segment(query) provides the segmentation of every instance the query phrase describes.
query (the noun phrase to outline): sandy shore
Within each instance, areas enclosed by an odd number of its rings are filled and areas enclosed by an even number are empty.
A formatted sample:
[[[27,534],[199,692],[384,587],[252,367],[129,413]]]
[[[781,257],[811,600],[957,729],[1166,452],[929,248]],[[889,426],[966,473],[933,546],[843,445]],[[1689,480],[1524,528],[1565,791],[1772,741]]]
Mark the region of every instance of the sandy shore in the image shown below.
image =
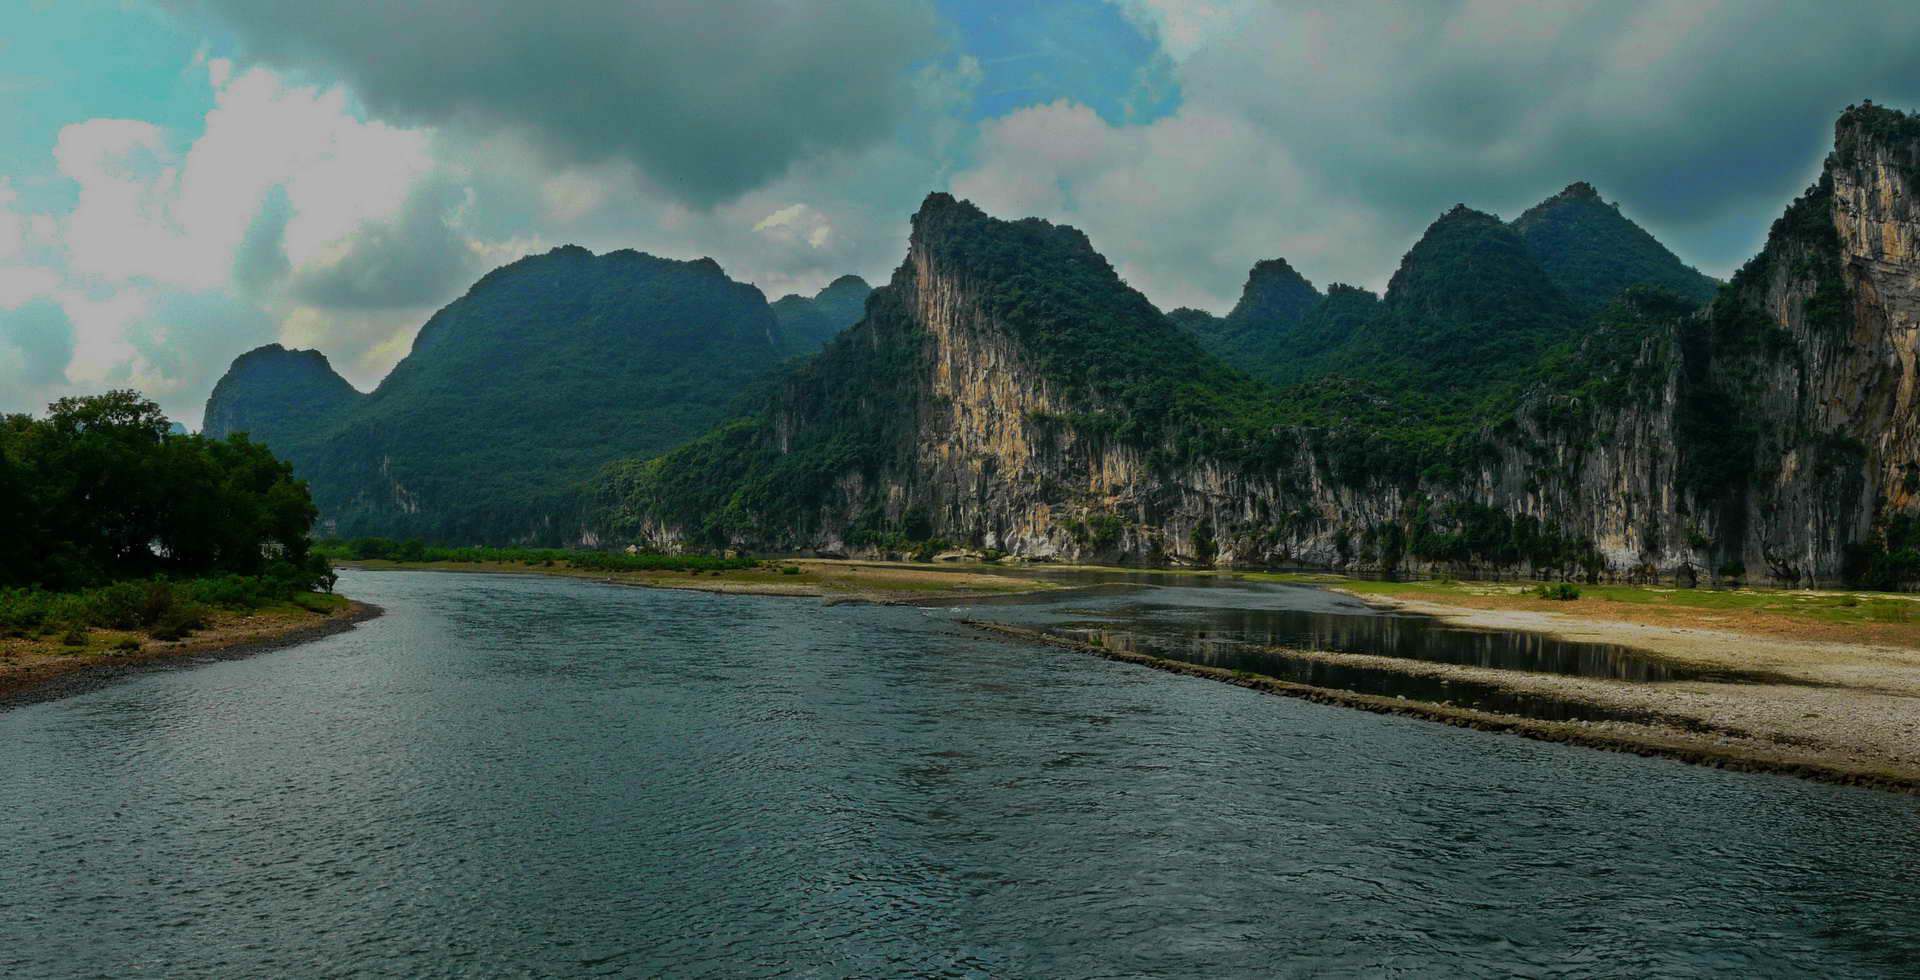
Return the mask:
[[[332,611],[320,612],[289,606],[243,613],[219,613],[210,626],[178,641],[158,641],[130,632],[92,630],[87,648],[66,648],[53,639],[0,640],[0,709],[77,694],[137,673],[218,659],[235,659],[284,648],[343,631],[382,613],[378,606],[348,601]],[[129,638],[141,644],[137,651],[115,650],[114,643]]]
[[[1712,735],[1671,731],[1667,733],[1708,752],[1758,753],[1788,768],[1816,767],[1838,774],[1872,774],[1910,788],[1920,786],[1920,649],[1864,639],[1853,642],[1794,638],[1772,623],[1766,632],[1739,629],[1740,615],[1717,616],[1715,627],[1647,622],[1663,613],[1628,619],[1620,609],[1551,611],[1509,608],[1478,608],[1442,601],[1362,594],[1368,603],[1428,615],[1463,628],[1530,631],[1575,641],[1620,644],[1689,666],[1772,675],[1774,683],[1675,682],[1652,684],[1392,661],[1393,669],[1453,675],[1618,708],[1674,715],[1718,731]],[[1836,632],[1832,625],[1816,624],[1808,631],[1819,636]],[[1365,657],[1355,661],[1386,661],[1390,658]]]
[[[743,595],[822,598],[832,602],[867,602],[881,604],[926,604],[1045,591],[1061,587],[1058,583],[1021,575],[1016,571],[983,571],[960,567],[821,559],[771,561],[766,567],[710,572],[631,571],[613,572],[511,562],[453,562],[399,563],[384,561],[339,562],[337,567],[376,570],[421,570],[478,573],[543,574],[642,587]],[[796,568],[793,574],[783,573],[782,568]]]
[[[1920,794],[1920,768],[1870,751],[1857,751],[1845,746],[1800,744],[1705,719],[1703,731],[1662,719],[1642,723],[1622,721],[1548,721],[1486,711],[1460,705],[1386,697],[1315,686],[1090,644],[1024,627],[988,622],[971,622],[972,626],[1013,639],[1048,644],[1109,659],[1232,684],[1268,693],[1379,713],[1415,717],[1446,724],[1606,750],[1662,757],[1718,768],[1785,774],[1819,781]],[[1655,693],[1643,701],[1611,698],[1590,686],[1608,682],[1431,664],[1414,664],[1396,658],[1306,654],[1340,662],[1496,682],[1571,698],[1641,707],[1680,720],[1709,705],[1697,697],[1698,691]],[[1670,689],[1675,685],[1640,685],[1647,688]],[[1851,703],[1840,694],[1837,703]],[[1713,711],[1697,712],[1711,719]]]

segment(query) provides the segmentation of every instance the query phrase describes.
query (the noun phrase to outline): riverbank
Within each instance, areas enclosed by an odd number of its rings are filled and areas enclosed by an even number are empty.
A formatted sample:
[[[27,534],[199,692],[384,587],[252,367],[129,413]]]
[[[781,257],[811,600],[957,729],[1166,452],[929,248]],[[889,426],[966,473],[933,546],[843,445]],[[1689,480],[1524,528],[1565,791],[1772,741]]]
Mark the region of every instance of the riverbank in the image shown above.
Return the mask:
[[[1540,634],[1567,641],[1619,645],[1675,665],[1730,678],[1649,683],[1326,651],[1284,650],[1287,655],[1344,666],[1497,688],[1639,716],[1643,722],[1552,722],[1495,714],[1447,704],[1382,698],[1265,679],[1236,679],[1228,672],[1131,652],[1121,654],[1079,644],[1092,652],[1195,675],[1226,674],[1238,684],[1359,707],[1603,748],[1669,756],[1696,762],[1912,791],[1920,788],[1920,598],[1896,594],[1767,590],[1691,590],[1638,586],[1580,586],[1580,597],[1571,601],[1540,598],[1530,582],[1389,582],[1300,573],[1219,572],[1236,579],[1322,587],[1343,592],[1385,611],[1423,614],[1460,629]],[[1046,641],[1075,647],[1074,640],[1049,637]]]
[[[340,596],[314,596],[304,603],[282,603],[246,611],[217,610],[210,614],[207,625],[184,638],[171,641],[156,640],[136,630],[86,629],[83,645],[68,645],[61,636],[0,639],[0,709],[62,697],[88,690],[131,673],[215,659],[236,659],[283,648],[340,632],[381,614],[380,608]]]
[[[994,624],[1001,633],[1320,701],[1587,746],[1673,757],[1699,763],[1906,790],[1920,789],[1920,615],[1920,603],[1909,597],[1865,593],[1683,590],[1627,586],[1582,586],[1581,597],[1570,602],[1538,598],[1529,583],[1383,582],[1313,574],[1032,565],[924,565],[800,558],[722,571],[605,571],[513,562],[351,563],[352,567],[554,575],[645,587],[893,604],[936,605],[1118,581],[1203,578],[1316,586],[1346,593],[1383,609],[1426,615],[1463,629],[1522,632],[1629,647],[1675,665],[1727,676],[1725,680],[1631,681],[1328,651],[1286,650],[1287,655],[1453,683],[1488,685],[1521,694],[1599,708],[1637,720],[1569,722],[1526,718],[1448,703],[1387,698],[1252,676],[1131,652],[1105,650],[1055,635]]]
[[[1367,694],[1309,685],[1090,643],[1028,627],[969,620],[968,625],[1015,640],[1046,644],[1108,659],[1231,684],[1263,692],[1377,713],[1412,717],[1451,725],[1591,748],[1667,758],[1716,768],[1783,774],[1825,782],[1920,794],[1920,767],[1909,753],[1875,751],[1886,747],[1815,743],[1778,733],[1744,730],[1703,706],[1698,688],[1734,685],[1610,685],[1617,688],[1638,687],[1649,696],[1617,700],[1600,689],[1609,682],[1408,661],[1394,658],[1298,651],[1289,653],[1343,664],[1487,682],[1593,704],[1647,712],[1639,721],[1553,721],[1480,710],[1465,706]]]
[[[495,561],[469,562],[398,562],[382,560],[340,561],[338,567],[379,570],[552,575],[633,586],[743,595],[822,598],[830,602],[859,602],[918,605],[1039,592],[1062,588],[1061,584],[1010,570],[977,566],[963,568],[829,559],[771,560],[753,568],[720,570],[608,570],[575,568],[559,564]]]

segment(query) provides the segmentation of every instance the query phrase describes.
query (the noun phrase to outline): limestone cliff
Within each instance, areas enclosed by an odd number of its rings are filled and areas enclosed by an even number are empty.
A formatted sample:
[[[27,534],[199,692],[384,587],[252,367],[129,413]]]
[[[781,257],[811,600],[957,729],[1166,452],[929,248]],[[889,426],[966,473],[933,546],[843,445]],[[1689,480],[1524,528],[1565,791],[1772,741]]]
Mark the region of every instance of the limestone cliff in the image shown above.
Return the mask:
[[[1836,582],[1885,518],[1920,506],[1920,424],[1913,407],[1920,284],[1912,196],[1920,143],[1906,118],[1870,107],[1847,112],[1822,179],[1776,223],[1766,248],[1704,311],[1671,294],[1641,293],[1606,313],[1577,351],[1540,369],[1541,384],[1495,422],[1453,444],[1450,458],[1411,477],[1367,467],[1378,433],[1354,422],[1302,426],[1266,407],[1273,391],[1224,368],[1117,278],[1079,232],[1037,221],[1001,222],[945,195],[932,195],[916,218],[906,261],[869,303],[866,317],[788,381],[764,412],[653,462],[616,468],[602,487],[595,537],[668,548],[726,546],[871,554],[907,550],[933,540],[1037,558],[1493,571],[1586,577],[1769,578],[1781,582]],[[1512,254],[1498,225],[1470,212],[1442,223],[1464,227]]]

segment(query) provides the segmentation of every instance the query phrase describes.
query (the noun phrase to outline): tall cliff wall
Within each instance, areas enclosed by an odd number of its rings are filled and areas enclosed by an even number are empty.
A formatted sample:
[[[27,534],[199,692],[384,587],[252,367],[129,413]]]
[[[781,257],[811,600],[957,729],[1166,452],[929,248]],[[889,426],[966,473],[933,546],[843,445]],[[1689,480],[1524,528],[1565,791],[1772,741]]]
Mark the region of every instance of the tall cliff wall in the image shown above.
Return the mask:
[[[1049,257],[1080,282],[1125,295],[1119,306],[1076,305],[1078,294],[1022,292],[1021,270],[985,266],[927,229],[975,222],[983,235],[1037,235],[1034,223],[993,222],[967,204],[934,194],[917,217],[907,259],[856,324],[775,399],[762,428],[744,426],[615,479],[596,537],[665,547],[716,546],[879,554],[927,538],[1043,559],[1312,565],[1352,569],[1490,565],[1512,573],[1667,578],[1747,577],[1788,583],[1833,582],[1880,517],[1920,506],[1920,422],[1914,411],[1920,284],[1912,195],[1920,144],[1903,118],[1866,108],[1843,116],[1825,174],[1776,224],[1767,247],[1707,309],[1690,315],[1650,297],[1595,335],[1574,361],[1567,386],[1538,389],[1512,415],[1460,446],[1460,459],[1417,480],[1350,476],[1317,434],[1278,427],[1238,444],[1220,434],[1226,422],[1195,408],[1164,413],[1175,422],[1135,431],[1118,422],[1139,410],[1146,369],[1090,381],[1061,372],[1058,333],[1040,346],[1026,321],[1082,317],[1093,343],[1109,343],[1137,299],[1074,230],[1044,226]],[[1154,334],[1170,374],[1201,369],[1178,344]],[[691,498],[681,485],[694,480],[749,488]]]

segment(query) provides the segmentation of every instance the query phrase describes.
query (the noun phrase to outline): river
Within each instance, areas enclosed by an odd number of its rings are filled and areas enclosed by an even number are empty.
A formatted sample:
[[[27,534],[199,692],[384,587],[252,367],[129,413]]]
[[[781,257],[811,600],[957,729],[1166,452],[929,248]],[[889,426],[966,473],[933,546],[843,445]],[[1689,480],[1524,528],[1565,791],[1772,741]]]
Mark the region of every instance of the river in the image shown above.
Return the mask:
[[[1319,705],[983,635],[954,622],[955,611],[654,591],[547,577],[348,571],[339,588],[387,611],[351,632],[259,657],[149,673],[75,696],[0,713],[0,976],[896,975],[1661,974],[1873,976],[1910,969],[1920,942],[1920,799],[1568,747]],[[1221,602],[1144,588],[1100,602],[1131,604],[1125,614],[1222,623]],[[1090,614],[1085,595],[1000,608],[1065,621]],[[1230,603],[1259,610],[1299,602],[1297,594],[1242,587]]]

